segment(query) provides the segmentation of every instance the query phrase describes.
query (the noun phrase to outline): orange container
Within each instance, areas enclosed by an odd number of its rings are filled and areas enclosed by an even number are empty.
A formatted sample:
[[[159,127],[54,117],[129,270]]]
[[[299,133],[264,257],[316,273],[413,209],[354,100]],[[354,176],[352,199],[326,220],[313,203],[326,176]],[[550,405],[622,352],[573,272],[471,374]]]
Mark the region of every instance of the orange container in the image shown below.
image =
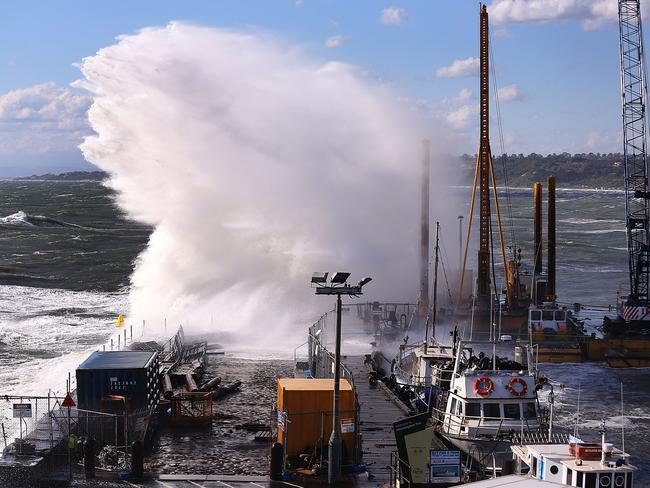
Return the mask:
[[[588,443],[578,444],[570,443],[569,448],[570,454],[580,459],[587,460],[596,460],[601,459],[602,452],[602,448],[601,444],[593,443]]]
[[[333,393],[334,383],[333,379],[278,378],[278,442],[282,443],[286,442],[286,451],[289,456],[294,456],[305,453],[309,454],[313,453],[318,449],[324,449],[326,456],[328,443],[332,430]],[[356,426],[355,417],[355,398],[353,388],[347,380],[341,378],[340,387],[340,414],[343,445],[343,459],[352,459],[354,452],[355,430]]]

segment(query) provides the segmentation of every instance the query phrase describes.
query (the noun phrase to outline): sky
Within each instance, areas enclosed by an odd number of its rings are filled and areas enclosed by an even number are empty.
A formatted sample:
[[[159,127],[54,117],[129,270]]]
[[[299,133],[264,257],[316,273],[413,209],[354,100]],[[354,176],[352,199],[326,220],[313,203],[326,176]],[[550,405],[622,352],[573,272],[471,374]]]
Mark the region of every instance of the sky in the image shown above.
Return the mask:
[[[6,4],[0,17],[0,176],[15,176],[75,170],[92,170],[77,147],[90,131],[85,115],[92,100],[89,94],[72,84],[82,77],[77,66],[82,59],[115,42],[118,36],[175,21],[274,35],[321,62],[338,61],[355,65],[370,82],[388,84],[408,110],[415,111],[424,123],[437,127],[442,123],[466,142],[466,153],[475,153],[478,142],[478,2],[471,0],[187,0],[183,1],[155,0],[93,2],[70,0],[60,2],[23,0]],[[492,119],[493,153],[621,152],[622,148],[617,13],[617,0],[491,0],[487,1],[504,145],[499,143],[497,118]]]

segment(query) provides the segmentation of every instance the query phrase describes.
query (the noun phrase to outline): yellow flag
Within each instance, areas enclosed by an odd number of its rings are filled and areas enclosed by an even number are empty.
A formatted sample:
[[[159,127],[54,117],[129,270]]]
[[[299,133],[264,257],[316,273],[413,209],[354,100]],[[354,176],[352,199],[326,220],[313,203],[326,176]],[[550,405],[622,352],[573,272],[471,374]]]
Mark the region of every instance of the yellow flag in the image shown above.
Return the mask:
[[[124,318],[122,314],[120,314],[116,320],[115,326],[119,328],[120,327],[124,326]]]

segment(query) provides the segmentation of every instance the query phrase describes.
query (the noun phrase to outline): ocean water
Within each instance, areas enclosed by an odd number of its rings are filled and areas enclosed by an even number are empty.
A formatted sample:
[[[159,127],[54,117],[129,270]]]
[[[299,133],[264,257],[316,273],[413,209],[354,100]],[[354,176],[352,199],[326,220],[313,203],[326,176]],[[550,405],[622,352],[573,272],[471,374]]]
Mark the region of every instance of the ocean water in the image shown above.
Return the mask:
[[[114,206],[110,191],[97,182],[31,182],[0,182],[0,352],[0,394],[46,394],[49,389],[64,391],[66,377],[90,352],[100,347],[115,333],[114,320],[119,313],[127,313],[129,277],[138,255],[146,246],[151,229],[124,217]],[[569,190],[557,192],[558,245],[558,294],[561,302],[603,305],[615,303],[616,289],[626,285],[626,256],[622,194],[618,192]],[[650,369],[613,370],[602,364],[589,363],[580,365],[544,365],[544,371],[557,385],[557,421],[561,427],[572,429],[578,412],[577,403],[580,394],[579,427],[586,438],[595,435],[599,423],[606,417],[610,439],[620,447],[622,428],[625,432],[625,446],[633,455],[634,463],[640,467],[639,486],[650,485],[650,442],[645,433],[650,431]],[[532,195],[529,190],[511,190],[511,209],[502,194],[502,212],[510,223],[523,252],[524,265],[530,266]],[[266,357],[258,361],[273,370],[287,368],[287,363]],[[152,462],[164,464],[170,445],[163,442]],[[285,359],[292,357],[293,348],[306,339],[307,322],[304,333],[296,335],[296,343],[288,346]],[[449,251],[457,244],[456,228],[443,243]],[[620,384],[625,394],[624,413],[621,417]],[[250,358],[256,354],[243,351],[239,356]],[[233,409],[237,396],[230,399]],[[453,269],[455,261],[446,265]]]

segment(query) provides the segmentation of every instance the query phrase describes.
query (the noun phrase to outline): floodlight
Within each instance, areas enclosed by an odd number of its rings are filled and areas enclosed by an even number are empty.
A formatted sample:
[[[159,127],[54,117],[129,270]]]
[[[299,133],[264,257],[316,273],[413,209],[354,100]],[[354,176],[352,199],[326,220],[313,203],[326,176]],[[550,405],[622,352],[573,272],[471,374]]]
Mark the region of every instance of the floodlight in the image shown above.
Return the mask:
[[[328,272],[314,272],[313,275],[311,279],[311,283],[314,284],[323,284],[327,282]]]
[[[350,275],[350,273],[346,272],[335,272],[332,276],[331,281],[332,283],[337,284],[345,284]]]
[[[370,277],[366,277],[358,283],[358,285],[360,288],[362,287],[371,281],[372,281],[372,278]]]

